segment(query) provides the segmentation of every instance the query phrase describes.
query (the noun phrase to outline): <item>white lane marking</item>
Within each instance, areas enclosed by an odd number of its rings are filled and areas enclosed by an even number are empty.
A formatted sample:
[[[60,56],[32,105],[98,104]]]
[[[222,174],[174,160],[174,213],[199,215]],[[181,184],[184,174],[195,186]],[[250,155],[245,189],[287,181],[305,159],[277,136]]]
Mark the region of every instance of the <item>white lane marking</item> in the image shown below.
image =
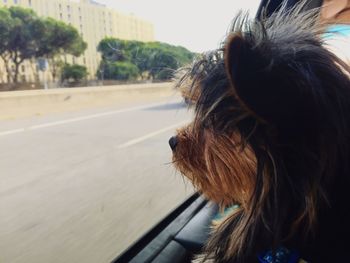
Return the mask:
[[[140,106],[123,109],[94,114],[86,116],[73,118],[60,121],[51,122],[22,128],[11,130],[0,132],[0,137],[3,136],[19,133],[50,127],[66,124],[81,121],[97,118],[111,115],[129,112],[134,111],[141,110],[153,107],[161,106],[165,106],[169,104],[170,103],[179,102],[177,101],[170,101],[172,102],[161,103],[157,103]]]
[[[151,138],[168,131],[171,130],[178,128],[190,122],[188,120],[164,128],[154,132],[150,133],[138,138],[136,138],[118,146],[117,148],[120,149],[126,148],[134,145],[144,141]]]

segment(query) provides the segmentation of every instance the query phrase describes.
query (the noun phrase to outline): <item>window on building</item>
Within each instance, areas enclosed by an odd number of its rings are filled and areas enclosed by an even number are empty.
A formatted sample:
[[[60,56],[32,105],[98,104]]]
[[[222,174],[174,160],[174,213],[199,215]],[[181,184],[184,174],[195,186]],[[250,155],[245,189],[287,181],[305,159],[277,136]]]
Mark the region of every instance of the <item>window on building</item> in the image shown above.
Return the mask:
[[[21,67],[21,71],[24,72],[25,72],[25,65],[22,65]]]
[[[70,5],[67,5],[67,11],[70,12]]]
[[[62,6],[63,5],[59,4],[59,10],[62,11]]]
[[[15,4],[18,4],[18,0],[13,0],[14,5]]]
[[[3,3],[6,4],[7,4],[7,0],[3,0]]]
[[[60,13],[60,19],[63,20],[63,15],[64,14]]]
[[[31,6],[32,6],[32,1],[30,0],[28,0],[28,5]]]

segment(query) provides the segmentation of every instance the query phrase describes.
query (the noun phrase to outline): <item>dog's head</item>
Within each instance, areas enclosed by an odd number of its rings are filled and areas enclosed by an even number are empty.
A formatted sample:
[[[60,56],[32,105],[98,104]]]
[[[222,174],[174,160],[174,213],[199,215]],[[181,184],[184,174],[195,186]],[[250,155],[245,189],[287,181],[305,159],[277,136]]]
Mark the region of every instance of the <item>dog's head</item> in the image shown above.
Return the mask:
[[[219,263],[234,257],[245,258],[259,250],[274,247],[293,240],[300,234],[308,235],[316,226],[317,212],[330,202],[331,188],[335,175],[339,170],[339,163],[347,154],[349,143],[350,82],[347,73],[349,68],[324,46],[324,27],[317,23],[316,11],[300,14],[300,7],[289,11],[283,8],[269,18],[263,17],[259,20],[250,20],[241,14],[236,18],[222,48],[202,56],[186,72],[179,80],[178,85],[186,99],[194,104],[195,116],[193,122],[180,130],[170,141],[173,152],[173,160],[177,169],[190,180],[200,192],[223,207],[239,204],[241,208],[224,221],[212,238],[208,248]]]

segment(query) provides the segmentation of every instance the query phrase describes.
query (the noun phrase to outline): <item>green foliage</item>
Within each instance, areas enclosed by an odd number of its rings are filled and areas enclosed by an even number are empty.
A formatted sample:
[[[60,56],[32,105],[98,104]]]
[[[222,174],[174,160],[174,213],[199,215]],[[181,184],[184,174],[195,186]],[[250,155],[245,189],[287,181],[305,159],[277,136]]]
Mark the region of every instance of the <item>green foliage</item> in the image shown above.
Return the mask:
[[[139,74],[139,70],[136,65],[133,64],[127,61],[115,61],[117,62],[113,62],[104,64],[104,77],[107,79],[121,80],[125,80],[136,79]]]
[[[58,68],[53,65],[59,65],[55,62],[55,58],[63,54],[70,54],[75,56],[79,56],[83,53],[87,46],[75,28],[62,22],[49,18],[39,18],[33,10],[16,6],[8,8],[0,8],[0,36],[1,40],[0,47],[0,55],[5,64],[9,81],[18,82],[19,66],[26,60],[32,60],[36,58],[45,58],[49,61],[51,70]],[[10,67],[11,62],[15,65],[13,71]]]
[[[97,48],[98,51],[101,52],[103,61],[112,61],[110,62],[127,60],[126,53],[126,41],[121,40],[117,40],[114,38],[106,38],[102,40],[101,40]]]
[[[51,18],[46,18],[44,19],[38,20],[38,23],[42,23],[45,27],[44,33],[41,38],[40,45],[37,52],[37,57],[44,57],[48,59],[53,80],[55,80],[64,63],[60,59],[61,55],[68,54],[78,57],[83,54],[87,47],[87,43],[83,41],[77,30],[72,26]]]
[[[71,65],[69,64],[65,64],[63,67],[61,76],[62,80],[66,80],[70,81],[72,80],[76,82],[80,81],[86,78],[88,74],[87,68],[84,66],[75,64]]]
[[[0,45],[0,54],[2,54],[6,51],[10,37],[10,33],[14,24],[14,22],[9,11],[7,9],[1,8],[0,11],[0,40],[1,38]]]
[[[20,64],[26,59],[32,58],[35,54],[37,47],[37,40],[32,32],[34,30],[36,30],[35,24],[34,22],[37,18],[36,14],[31,10],[18,7],[12,7],[8,9],[1,9],[1,11],[5,16],[0,20],[1,28],[7,28],[9,29],[7,37],[3,34],[3,39],[1,56],[5,63],[5,65],[8,75],[10,81],[11,77],[14,82],[17,82],[18,78],[18,72]],[[14,70],[10,69],[9,61],[12,61],[14,65]],[[7,27],[7,24],[10,24],[10,27]]]
[[[44,18],[36,20],[37,28],[42,28],[39,33],[41,37],[38,48],[37,52],[37,56],[40,57],[40,56],[51,57],[61,54],[70,54],[78,57],[84,52],[87,47],[87,45],[83,40],[76,29],[72,26],[51,18]]]
[[[146,75],[148,79],[161,80],[167,80],[171,78],[175,70],[182,66],[191,62],[195,54],[182,47],[174,46],[165,43],[155,42],[144,43],[137,41],[129,41],[112,38],[105,38],[99,43],[98,48],[102,55],[102,62],[97,75],[101,77],[101,72],[104,73],[103,77],[107,79],[125,79],[120,77],[120,75],[112,75],[117,72],[115,68],[117,66],[124,66],[123,71],[128,69],[134,71],[129,74],[129,79],[142,78]],[[125,67],[126,62],[137,67],[138,76],[133,73],[137,72],[129,66]],[[115,62],[124,62],[124,64],[120,63]]]

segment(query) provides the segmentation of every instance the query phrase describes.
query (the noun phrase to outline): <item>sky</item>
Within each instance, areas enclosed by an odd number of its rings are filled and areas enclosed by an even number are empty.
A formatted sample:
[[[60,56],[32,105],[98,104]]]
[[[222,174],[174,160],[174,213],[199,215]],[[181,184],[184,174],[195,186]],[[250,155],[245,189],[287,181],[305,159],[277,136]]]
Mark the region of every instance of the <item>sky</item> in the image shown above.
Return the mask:
[[[101,3],[125,13],[130,14],[130,13],[145,19],[153,23],[155,32],[155,40],[163,42],[183,46],[194,52],[204,52],[218,48],[220,43],[223,39],[234,16],[240,9],[245,10],[249,10],[251,15],[254,15],[258,7],[260,0],[188,0],[97,0]]]

